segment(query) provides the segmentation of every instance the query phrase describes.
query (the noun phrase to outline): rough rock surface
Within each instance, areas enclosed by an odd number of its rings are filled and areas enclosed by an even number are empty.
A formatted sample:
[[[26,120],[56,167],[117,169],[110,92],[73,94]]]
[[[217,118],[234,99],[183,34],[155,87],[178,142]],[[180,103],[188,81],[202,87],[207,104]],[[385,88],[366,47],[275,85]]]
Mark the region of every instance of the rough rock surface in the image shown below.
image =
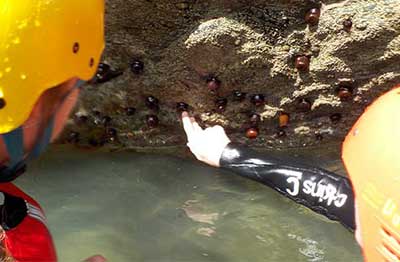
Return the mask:
[[[216,124],[224,126],[233,140],[253,145],[283,148],[318,145],[340,141],[363,110],[374,98],[400,81],[400,0],[349,0],[345,1],[257,0],[107,0],[105,62],[124,74],[105,83],[86,86],[76,112],[62,139],[83,144],[101,145],[105,143],[120,147],[183,145],[185,140],[176,109],[176,102],[187,102],[190,106],[190,111],[198,117],[204,127]],[[245,137],[245,130],[250,126],[249,116],[253,111],[261,115],[258,138],[250,140]],[[312,8],[320,8],[321,13],[318,25],[310,25],[305,22],[305,15]],[[309,70],[300,71],[295,68],[295,58],[302,55],[308,56],[310,60]],[[159,110],[152,110],[145,106],[145,97],[153,94],[160,102]],[[222,82],[217,92],[211,92],[207,86],[207,80],[212,75]],[[161,122],[157,128],[149,128],[146,123],[147,114],[156,114]],[[256,107],[249,101],[252,94],[264,94],[266,104]],[[144,62],[144,71],[134,75],[129,66],[135,59]],[[279,129],[279,112],[286,112],[290,117],[287,127]],[[228,99],[225,111],[216,110],[215,100],[219,97]],[[351,96],[347,99],[339,99],[338,86],[347,86]],[[234,101],[232,93],[235,89],[248,94],[243,102]],[[299,107],[301,99],[310,101],[310,110]],[[128,106],[137,110],[133,115],[127,115]]]

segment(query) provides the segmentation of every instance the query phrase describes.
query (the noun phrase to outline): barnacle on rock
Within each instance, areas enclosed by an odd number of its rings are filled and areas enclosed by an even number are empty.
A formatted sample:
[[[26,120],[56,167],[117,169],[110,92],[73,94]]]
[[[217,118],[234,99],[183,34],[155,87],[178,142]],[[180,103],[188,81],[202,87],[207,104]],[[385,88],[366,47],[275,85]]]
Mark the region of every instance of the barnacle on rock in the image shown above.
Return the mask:
[[[135,74],[141,74],[144,70],[144,63],[142,61],[138,60],[133,60],[131,63],[130,67],[132,72]]]
[[[104,63],[100,63],[99,65],[95,76],[90,82],[95,84],[98,83],[104,83],[113,79],[123,74],[123,73],[124,72],[111,69],[110,65]]]
[[[279,127],[281,127],[282,128],[287,126],[289,122],[289,114],[282,112],[281,114],[280,112],[279,119]]]
[[[298,110],[302,112],[307,112],[311,110],[311,102],[307,99],[303,98],[299,100],[297,107]]]
[[[319,8],[313,8],[309,10],[306,15],[305,18],[306,23],[313,26],[318,24],[320,16],[320,12],[321,13]]]
[[[250,139],[254,139],[258,137],[259,133],[258,129],[253,127],[254,128],[250,128],[246,130],[246,137]]]
[[[145,103],[148,108],[154,110],[158,110],[159,108],[159,102],[158,98],[157,98],[153,96],[147,96],[145,100]]]
[[[300,71],[308,71],[309,69],[310,62],[310,58],[307,56],[303,56],[305,55],[296,57],[295,63],[295,67]]]
[[[256,106],[260,106],[264,104],[265,100],[265,96],[262,94],[256,94],[251,97],[251,102]]]
[[[176,106],[177,112],[180,113],[185,112],[183,111],[188,111],[189,107],[189,105],[187,103],[183,102],[178,102]]]
[[[216,91],[220,88],[221,84],[221,81],[216,77],[211,75],[207,78],[206,83],[207,81],[207,86],[210,91]]]
[[[156,115],[147,115],[146,118],[146,122],[149,128],[154,128],[158,127],[159,123],[159,119],[158,118]]]

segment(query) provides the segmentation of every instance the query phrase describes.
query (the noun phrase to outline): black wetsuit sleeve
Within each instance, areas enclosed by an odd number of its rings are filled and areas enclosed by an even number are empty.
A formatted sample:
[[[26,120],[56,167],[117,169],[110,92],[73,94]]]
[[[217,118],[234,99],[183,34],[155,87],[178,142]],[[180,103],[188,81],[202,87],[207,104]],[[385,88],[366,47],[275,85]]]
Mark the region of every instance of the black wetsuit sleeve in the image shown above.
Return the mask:
[[[236,173],[242,176],[262,183],[272,188],[291,199],[333,220],[339,221],[350,230],[354,230],[355,226],[354,215],[354,197],[352,187],[348,178],[336,174],[323,169],[312,167],[296,162],[292,160],[267,154],[259,153],[244,146],[231,143],[224,150],[220,160],[220,166]]]

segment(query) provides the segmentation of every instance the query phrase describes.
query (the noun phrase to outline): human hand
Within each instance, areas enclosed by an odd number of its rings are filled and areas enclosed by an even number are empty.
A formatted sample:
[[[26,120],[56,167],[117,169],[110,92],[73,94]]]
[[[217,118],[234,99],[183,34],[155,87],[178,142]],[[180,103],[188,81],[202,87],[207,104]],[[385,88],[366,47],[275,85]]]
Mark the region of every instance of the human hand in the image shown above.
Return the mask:
[[[189,116],[188,112],[182,112],[182,118],[183,126],[186,133],[188,142],[187,145],[195,156],[199,160],[212,166],[219,167],[219,163],[222,153],[225,148],[231,141],[227,136],[223,128],[219,125],[204,129],[200,127],[194,118]]]

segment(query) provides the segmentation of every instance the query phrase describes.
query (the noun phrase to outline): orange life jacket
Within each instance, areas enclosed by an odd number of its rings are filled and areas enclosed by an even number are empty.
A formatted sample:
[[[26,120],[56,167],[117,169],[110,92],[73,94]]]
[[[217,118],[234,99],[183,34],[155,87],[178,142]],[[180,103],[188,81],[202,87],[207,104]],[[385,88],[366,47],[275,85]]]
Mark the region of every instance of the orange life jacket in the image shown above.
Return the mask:
[[[347,136],[343,145],[342,157],[347,170],[351,178],[355,194],[359,218],[359,228],[362,238],[362,247],[365,260],[369,262],[386,261],[394,262],[400,260],[400,86],[384,94],[370,106],[366,110],[356,123]]]
[[[7,249],[14,258],[16,262],[56,262],[57,258],[55,249],[52,238],[46,224],[46,219],[40,206],[37,202],[11,183],[0,183],[0,191],[23,199],[25,200],[27,207],[27,215],[19,225],[11,229],[6,231],[5,243]]]

